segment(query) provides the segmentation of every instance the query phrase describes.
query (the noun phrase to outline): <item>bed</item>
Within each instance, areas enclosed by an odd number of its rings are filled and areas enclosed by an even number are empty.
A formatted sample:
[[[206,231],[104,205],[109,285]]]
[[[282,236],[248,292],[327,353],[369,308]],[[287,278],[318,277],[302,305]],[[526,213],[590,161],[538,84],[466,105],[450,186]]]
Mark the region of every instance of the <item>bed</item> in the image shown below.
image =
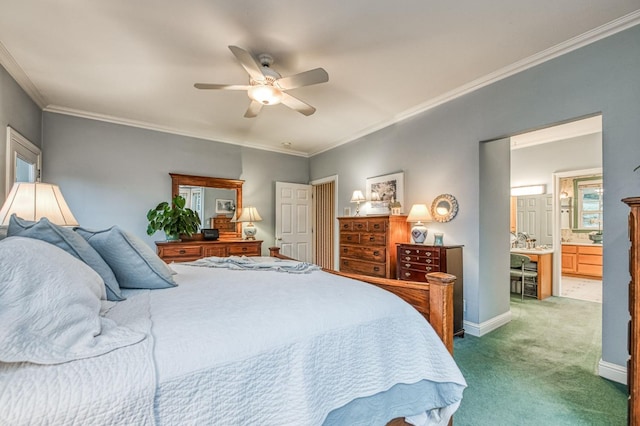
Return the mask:
[[[39,424],[240,425],[384,425],[397,418],[412,424],[446,425],[460,403],[466,383],[443,341],[420,313],[397,296],[374,285],[323,271],[313,265],[276,258],[209,258],[187,264],[164,265],[144,243],[116,227],[101,231],[59,229],[45,223],[49,236],[37,223],[22,223],[0,242],[0,424],[25,425]],[[90,247],[111,268],[115,282],[98,271],[98,259],[87,255]]]

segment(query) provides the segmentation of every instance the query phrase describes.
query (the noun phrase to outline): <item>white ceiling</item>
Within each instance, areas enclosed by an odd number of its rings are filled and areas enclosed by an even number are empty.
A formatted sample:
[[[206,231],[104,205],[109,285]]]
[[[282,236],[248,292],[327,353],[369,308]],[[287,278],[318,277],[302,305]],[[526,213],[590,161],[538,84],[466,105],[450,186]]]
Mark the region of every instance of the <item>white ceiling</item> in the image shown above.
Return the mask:
[[[208,139],[309,156],[364,135],[494,81],[640,22],[640,0],[459,0],[453,3],[439,0],[330,0],[314,1],[292,0],[108,0],[2,0],[0,19],[0,62],[43,109]],[[314,115],[306,117],[281,105],[265,107],[256,119],[242,117],[250,101],[244,92],[196,90],[194,82],[247,84],[247,74],[226,46],[235,44],[256,54],[269,53],[276,59],[273,68],[285,76],[322,66],[329,74],[329,83],[295,89],[289,92],[318,108]]]

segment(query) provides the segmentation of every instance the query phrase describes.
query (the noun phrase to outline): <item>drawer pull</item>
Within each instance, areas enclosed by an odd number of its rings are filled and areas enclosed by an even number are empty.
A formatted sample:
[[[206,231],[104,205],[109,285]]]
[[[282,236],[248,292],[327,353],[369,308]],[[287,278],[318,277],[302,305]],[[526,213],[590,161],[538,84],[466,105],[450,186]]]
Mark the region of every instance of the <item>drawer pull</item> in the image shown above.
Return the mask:
[[[432,259],[428,259],[427,258],[426,263],[432,263]]]
[[[179,252],[179,254],[185,254],[186,252],[186,250],[182,249],[180,249]]]
[[[374,229],[380,229],[380,224],[374,224]]]
[[[428,267],[425,267],[426,272],[427,271],[431,271],[433,268],[430,266],[426,266]]]
[[[411,254],[411,250],[405,250],[405,254]]]
[[[373,252],[374,257],[375,256],[379,256],[380,254],[380,252],[376,250],[376,251]]]
[[[426,252],[426,256],[430,256],[433,254],[430,252]]]
[[[363,228],[363,224],[357,224],[357,226],[360,230],[361,229]]]
[[[405,276],[408,277],[412,276],[411,275],[411,273],[409,272],[405,272]]]
[[[411,259],[411,257],[410,256],[406,256],[405,259],[406,261],[410,261]]]
[[[376,267],[373,267],[373,271],[378,272],[379,272],[380,268],[378,266],[374,266]]]
[[[405,264],[406,269],[407,268],[410,268],[411,266],[411,264],[407,264],[409,263]]]
[[[242,247],[242,251],[247,251],[247,247]]]
[[[369,241],[372,242],[376,241],[375,240],[375,237],[370,237]]]
[[[352,239],[352,236],[348,236],[347,239],[349,241],[353,240]]]

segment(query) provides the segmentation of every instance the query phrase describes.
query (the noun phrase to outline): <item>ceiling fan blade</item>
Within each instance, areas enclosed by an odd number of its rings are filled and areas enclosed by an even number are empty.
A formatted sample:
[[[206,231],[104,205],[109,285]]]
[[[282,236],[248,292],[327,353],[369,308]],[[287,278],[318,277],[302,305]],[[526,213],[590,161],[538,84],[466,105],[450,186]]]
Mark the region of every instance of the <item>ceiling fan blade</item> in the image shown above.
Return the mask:
[[[286,93],[282,93],[283,97],[282,98],[281,103],[289,107],[290,108],[295,110],[306,116],[312,115],[316,110],[315,108],[307,104],[301,100],[297,98]]]
[[[261,66],[257,62],[253,56],[247,51],[243,49],[236,46],[228,46],[229,48],[239,61],[243,67],[247,72],[253,80],[259,81],[263,81],[265,77],[261,70]]]
[[[245,118],[252,118],[256,117],[261,110],[263,105],[263,104],[254,100],[252,100],[247,110],[244,115]]]
[[[198,89],[204,89],[227,90],[247,90],[252,86],[244,85],[237,85],[215,84],[197,83],[193,86]]]
[[[327,82],[329,79],[328,73],[322,68],[318,68],[290,76],[281,78],[276,81],[276,85],[280,87],[283,90],[293,89],[299,87],[312,85]]]

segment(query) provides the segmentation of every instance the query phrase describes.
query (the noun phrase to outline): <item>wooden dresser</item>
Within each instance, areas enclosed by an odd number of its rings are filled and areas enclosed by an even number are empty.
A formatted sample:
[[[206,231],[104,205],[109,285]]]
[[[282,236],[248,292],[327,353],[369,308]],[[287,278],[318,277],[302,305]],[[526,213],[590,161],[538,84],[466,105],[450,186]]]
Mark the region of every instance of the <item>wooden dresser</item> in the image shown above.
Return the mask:
[[[340,271],[384,278],[396,278],[396,243],[409,240],[409,229],[406,219],[407,215],[386,215],[384,216],[370,216],[342,217],[338,218],[340,233],[339,239],[340,245]]]
[[[427,282],[426,274],[433,272],[441,272],[454,275],[456,279],[453,293],[454,335],[464,336],[463,319],[464,304],[463,287],[463,246],[438,246],[417,244],[401,243],[397,245],[397,278],[401,280]]]
[[[258,240],[218,240],[214,241],[196,240],[176,242],[156,242],[158,256],[167,263],[176,262],[184,262],[196,260],[205,257],[213,256],[226,257],[234,255],[237,256],[260,256],[262,241]]]
[[[640,291],[640,197],[624,198],[622,201],[629,205],[630,209],[629,220],[629,236],[631,243],[629,254],[629,270],[631,279],[629,285],[629,309],[631,318],[629,322],[628,331],[628,348],[630,357],[627,363],[627,381],[629,393],[628,414],[628,424],[633,426],[640,424],[640,377],[638,377],[640,370],[640,301],[639,293]]]

